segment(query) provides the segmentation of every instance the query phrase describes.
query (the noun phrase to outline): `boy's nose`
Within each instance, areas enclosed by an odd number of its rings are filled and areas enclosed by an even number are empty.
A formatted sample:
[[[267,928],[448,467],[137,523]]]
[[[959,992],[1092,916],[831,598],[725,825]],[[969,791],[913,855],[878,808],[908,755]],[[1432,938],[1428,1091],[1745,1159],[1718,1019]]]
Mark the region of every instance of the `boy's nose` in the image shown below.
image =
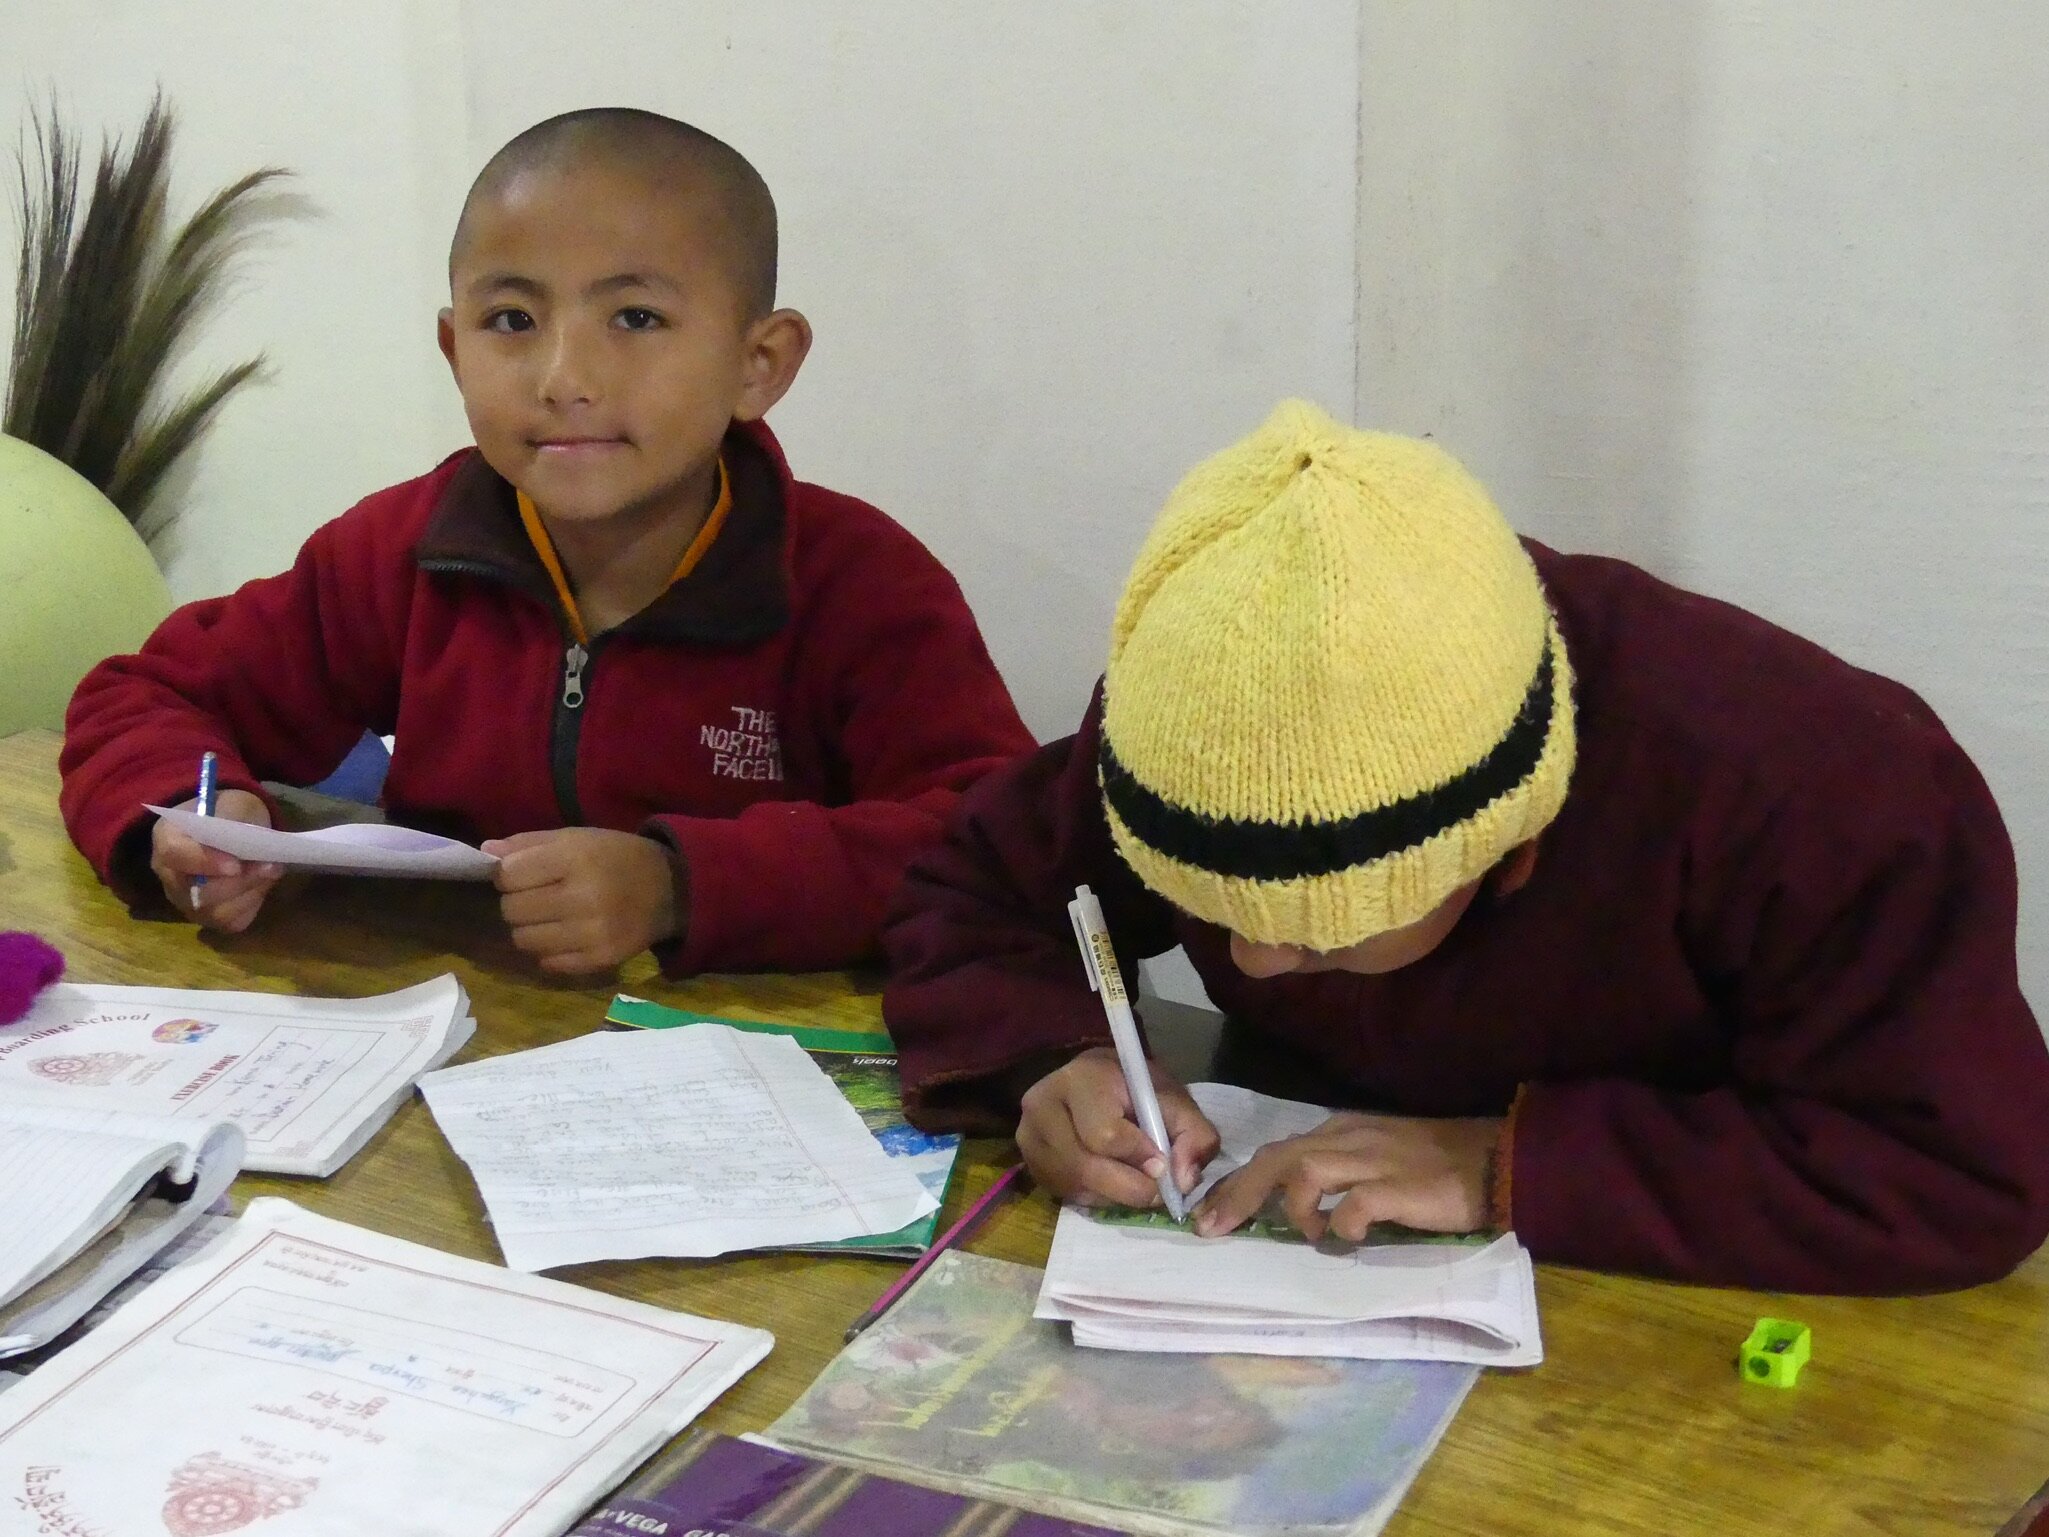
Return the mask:
[[[595,371],[586,350],[567,327],[555,332],[544,352],[539,391],[542,401],[551,408],[590,402],[595,398]]]
[[[1300,947],[1257,943],[1234,933],[1230,936],[1229,947],[1232,960],[1241,972],[1256,979],[1277,976],[1293,971],[1301,965],[1304,952]]]

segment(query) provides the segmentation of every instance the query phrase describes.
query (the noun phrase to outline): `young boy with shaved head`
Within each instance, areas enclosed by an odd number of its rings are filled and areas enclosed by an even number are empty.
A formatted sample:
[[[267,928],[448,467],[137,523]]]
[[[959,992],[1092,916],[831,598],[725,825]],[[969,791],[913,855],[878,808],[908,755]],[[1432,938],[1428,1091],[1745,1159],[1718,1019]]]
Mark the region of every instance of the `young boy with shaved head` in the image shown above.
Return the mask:
[[[261,781],[318,782],[367,729],[397,737],[382,800],[392,819],[484,840],[514,942],[551,972],[598,972],[651,947],[668,972],[835,967],[868,955],[900,873],[974,778],[1031,745],[955,582],[911,535],[871,506],[793,478],[763,417],[791,386],[812,339],[804,317],[776,304],[775,204],[752,165],[716,137],[648,111],[597,108],[547,120],[506,144],[477,177],[458,222],[439,334],[476,442],[423,477],[375,494],[310,537],[292,570],[174,612],[138,655],[108,660],[81,682],[68,714],[61,803],[72,836],[97,871],[139,910],[165,908],[230,932],[250,925],[280,872],[202,848],[143,809],[188,801],[202,753],[219,754],[217,815],[268,824],[274,810]]]
[[[1179,944],[1240,1031],[1243,1072],[1286,1061],[1337,1114],[1308,1134],[1271,1145],[1214,1187],[1195,1213],[1198,1232],[1227,1234],[1274,1200],[1305,1233],[1359,1240],[1376,1220],[1454,1233],[1511,1226],[1540,1261],[1794,1291],[1894,1292],[1960,1286],[2004,1274],[2049,1233],[2049,1052],[2017,984],[2014,856],[1991,795],[1962,750],[1915,695],[1733,607],[1671,588],[1630,565],[1519,542],[1480,486],[1434,444],[1348,428],[1292,402],[1249,439],[1193,470],[1162,512],[1119,601],[1103,686],[1077,733],[977,785],[944,843],[914,863],[886,939],[896,971],[884,1000],[915,1119],[932,1129],[1010,1127],[1040,1182],[1074,1199],[1149,1206],[1162,1172],[1188,1190],[1219,1137],[1187,1089],[1156,1072],[1167,1148],[1141,1133],[1063,910],[1078,882],[1093,886],[1126,964]]]

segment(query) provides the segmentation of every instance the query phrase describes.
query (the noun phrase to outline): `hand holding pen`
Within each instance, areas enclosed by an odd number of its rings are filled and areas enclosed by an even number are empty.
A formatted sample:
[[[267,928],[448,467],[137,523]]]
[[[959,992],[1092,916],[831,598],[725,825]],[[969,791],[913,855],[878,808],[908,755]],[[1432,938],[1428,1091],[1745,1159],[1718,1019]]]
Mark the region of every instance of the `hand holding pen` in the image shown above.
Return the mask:
[[[1098,904],[1085,886],[1070,907],[1092,983],[1099,986],[1113,1040],[1123,1035],[1127,1051],[1096,1047],[1040,1080],[1024,1096],[1017,1141],[1036,1182],[1061,1197],[1089,1203],[1142,1207],[1163,1205],[1179,1220],[1184,1196],[1220,1145],[1216,1131],[1181,1083],[1144,1057]]]
[[[248,864],[222,852],[204,847],[159,819],[151,832],[150,865],[171,905],[205,926],[235,933],[247,928],[283,872],[280,866],[268,863]],[[271,825],[269,809],[262,797],[241,789],[217,790],[213,753],[208,752],[200,765],[197,796],[186,805],[199,813],[265,826]]]

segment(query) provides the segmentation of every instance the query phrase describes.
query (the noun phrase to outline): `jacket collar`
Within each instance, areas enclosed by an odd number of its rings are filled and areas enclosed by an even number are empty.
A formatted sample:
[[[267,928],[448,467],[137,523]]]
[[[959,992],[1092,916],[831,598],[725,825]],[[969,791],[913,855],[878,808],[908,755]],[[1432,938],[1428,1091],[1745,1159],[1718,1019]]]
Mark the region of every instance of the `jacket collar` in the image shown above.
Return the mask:
[[[734,423],[721,444],[731,484],[732,504],[725,525],[694,569],[612,633],[717,646],[752,646],[780,630],[790,617],[790,583],[787,555],[791,477],[777,441],[763,423]],[[528,594],[559,614],[560,608],[550,578],[521,523],[514,490],[472,448],[449,479],[415,549],[415,562],[423,572],[493,581]]]

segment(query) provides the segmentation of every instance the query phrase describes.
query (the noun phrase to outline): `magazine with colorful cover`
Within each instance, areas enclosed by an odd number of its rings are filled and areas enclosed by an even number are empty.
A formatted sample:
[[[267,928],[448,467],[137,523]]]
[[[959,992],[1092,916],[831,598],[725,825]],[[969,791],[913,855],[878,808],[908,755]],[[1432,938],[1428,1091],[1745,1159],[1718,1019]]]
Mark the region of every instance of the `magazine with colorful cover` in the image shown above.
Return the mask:
[[[937,1203],[943,1204],[961,1142],[957,1135],[931,1136],[912,1127],[905,1118],[896,1055],[886,1035],[728,1018],[683,1010],[620,993],[607,1011],[607,1024],[617,1028],[666,1029],[698,1023],[714,1023],[749,1032],[788,1036],[816,1062],[859,1114],[883,1150],[914,1174]],[[896,1231],[798,1247],[799,1252],[861,1252],[886,1257],[916,1258],[932,1245],[939,1227],[939,1209]]]
[[[1143,1355],[1075,1347],[1064,1326],[1031,1317],[1042,1271],[955,1251],[944,1254],[902,1300],[837,1357],[765,1437],[774,1444],[943,1488],[1158,1537],[1231,1532],[1239,1537],[1363,1537],[1380,1529],[1430,1454],[1478,1373],[1460,1363],[1225,1355]]]
[[[1020,1511],[1001,1503],[935,1490],[745,1440],[695,1428],[575,1527],[569,1537],[646,1537],[650,1534],[708,1537],[1120,1537],[1110,1529]]]

